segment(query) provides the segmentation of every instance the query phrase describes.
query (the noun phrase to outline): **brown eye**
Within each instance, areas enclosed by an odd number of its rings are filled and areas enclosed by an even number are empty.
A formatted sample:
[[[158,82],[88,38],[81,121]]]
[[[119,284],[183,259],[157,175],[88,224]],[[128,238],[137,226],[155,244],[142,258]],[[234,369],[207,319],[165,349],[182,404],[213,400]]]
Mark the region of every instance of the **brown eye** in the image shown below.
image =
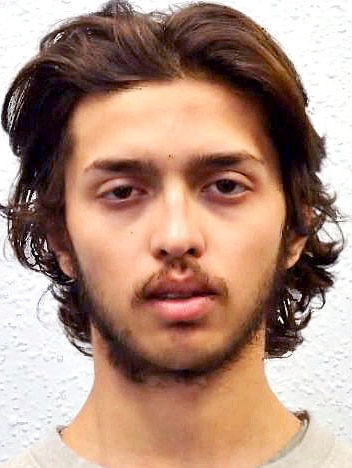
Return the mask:
[[[229,193],[233,192],[239,184],[236,182],[232,180],[228,179],[223,179],[216,182],[216,188],[222,193],[228,194]]]
[[[220,179],[215,182],[209,185],[210,189],[212,187],[211,191],[217,193],[217,194],[228,195],[235,195],[240,194],[246,190],[244,186],[242,184],[235,180],[229,179]]]
[[[124,186],[117,187],[113,190],[111,192],[116,198],[120,199],[124,199],[129,198],[132,193],[133,189],[134,190],[132,186],[126,186],[128,185]]]

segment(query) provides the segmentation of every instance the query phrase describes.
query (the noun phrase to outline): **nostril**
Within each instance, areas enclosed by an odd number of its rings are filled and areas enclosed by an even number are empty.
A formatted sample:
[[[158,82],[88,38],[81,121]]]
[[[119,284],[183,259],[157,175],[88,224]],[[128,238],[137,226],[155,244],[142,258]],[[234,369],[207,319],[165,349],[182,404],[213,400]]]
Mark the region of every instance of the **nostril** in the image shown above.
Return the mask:
[[[185,257],[197,257],[199,251],[195,248],[191,248],[187,250],[187,251],[180,254],[173,253],[169,252],[165,249],[160,249],[158,253],[158,255],[159,259],[163,259],[167,258],[172,259],[181,259]]]

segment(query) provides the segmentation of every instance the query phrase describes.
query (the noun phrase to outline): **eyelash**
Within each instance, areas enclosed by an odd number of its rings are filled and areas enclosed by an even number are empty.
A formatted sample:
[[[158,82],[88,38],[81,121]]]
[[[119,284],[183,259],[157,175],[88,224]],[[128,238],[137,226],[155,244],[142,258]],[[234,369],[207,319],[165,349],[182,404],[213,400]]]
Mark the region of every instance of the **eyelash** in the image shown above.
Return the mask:
[[[235,193],[231,192],[228,197],[226,193],[218,192],[212,195],[223,198],[232,200],[239,197],[250,189],[243,183],[228,177],[222,177],[224,178],[219,178],[212,182],[206,185],[201,191],[202,192],[208,191],[210,187],[215,186],[221,182],[229,182],[234,185]],[[135,197],[128,196],[127,198],[117,198],[115,192],[118,190],[128,189],[129,193],[138,192],[143,193],[147,192],[135,186],[132,184],[126,183],[114,187],[111,189],[104,192],[99,196],[115,203],[120,203],[122,204],[134,200],[138,195]],[[240,191],[235,190],[240,186]]]
[[[215,186],[221,182],[229,182],[233,184],[235,188],[241,187],[241,191],[239,192],[235,191],[234,193],[230,193],[230,195],[238,197],[241,194],[248,190],[247,189],[244,184],[238,181],[234,180],[230,178],[221,178],[209,184],[204,188],[207,189],[212,186]],[[221,196],[225,196],[226,198],[227,193],[217,192]]]

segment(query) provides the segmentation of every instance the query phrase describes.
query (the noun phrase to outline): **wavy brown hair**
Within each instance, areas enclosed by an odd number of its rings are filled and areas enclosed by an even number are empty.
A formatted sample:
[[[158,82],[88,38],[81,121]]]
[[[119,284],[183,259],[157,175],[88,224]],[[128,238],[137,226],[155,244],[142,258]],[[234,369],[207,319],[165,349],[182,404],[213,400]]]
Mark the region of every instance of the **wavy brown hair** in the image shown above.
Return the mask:
[[[69,341],[85,354],[91,354],[89,318],[79,309],[76,284],[61,271],[54,253],[48,246],[48,233],[61,233],[62,243],[67,242],[65,222],[64,168],[74,143],[70,137],[69,121],[73,110],[84,97],[97,93],[124,90],[149,81],[162,82],[188,77],[217,81],[244,95],[254,97],[263,110],[266,129],[279,155],[287,208],[285,236],[286,245],[292,232],[308,238],[299,262],[285,274],[278,307],[267,316],[266,352],[269,357],[280,357],[293,350],[303,341],[301,331],[309,322],[312,311],[312,298],[319,298],[321,307],[325,302],[325,292],[333,283],[333,277],[329,269],[336,261],[343,244],[341,230],[335,240],[325,235],[325,227],[328,222],[338,227],[339,214],[334,205],[334,198],[328,194],[318,175],[326,154],[323,140],[314,129],[306,112],[307,96],[292,63],[268,33],[245,15],[229,7],[210,3],[195,3],[167,12],[142,13],[131,7],[127,2],[109,1],[100,11],[68,20],[41,40],[39,53],[18,74],[7,93],[2,110],[2,124],[9,137],[13,151],[20,161],[18,178],[7,205],[0,208],[8,221],[9,239],[20,262],[27,267],[45,273],[51,280],[51,289],[59,304],[59,316]]]

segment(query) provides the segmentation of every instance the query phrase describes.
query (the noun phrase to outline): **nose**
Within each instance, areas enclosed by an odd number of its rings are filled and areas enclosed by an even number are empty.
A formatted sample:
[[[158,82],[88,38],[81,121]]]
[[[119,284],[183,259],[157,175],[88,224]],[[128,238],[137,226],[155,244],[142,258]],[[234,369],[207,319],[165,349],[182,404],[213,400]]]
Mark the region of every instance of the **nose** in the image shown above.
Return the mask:
[[[169,260],[180,259],[186,256],[191,256],[195,258],[199,258],[203,255],[205,248],[205,241],[200,224],[200,207],[198,207],[196,201],[192,199],[185,189],[174,184],[162,198],[157,208],[157,214],[153,228],[151,238],[151,247],[152,255],[159,260]]]

